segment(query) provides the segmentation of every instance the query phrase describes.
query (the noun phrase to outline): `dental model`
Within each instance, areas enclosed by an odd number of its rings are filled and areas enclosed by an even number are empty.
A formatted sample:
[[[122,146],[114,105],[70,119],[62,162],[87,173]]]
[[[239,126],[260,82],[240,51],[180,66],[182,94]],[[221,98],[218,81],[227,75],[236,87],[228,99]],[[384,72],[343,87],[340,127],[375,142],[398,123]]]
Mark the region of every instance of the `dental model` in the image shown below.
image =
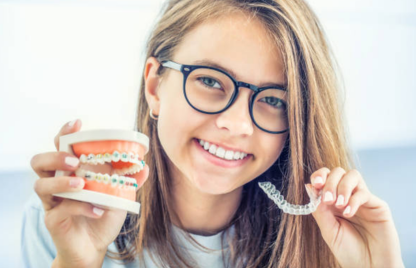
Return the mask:
[[[317,196],[312,189],[310,187],[310,185],[305,185],[306,190],[310,199],[310,203],[306,205],[294,205],[287,202],[281,194],[272,183],[268,182],[258,182],[260,187],[267,195],[269,199],[273,200],[276,205],[285,213],[296,215],[307,215],[314,212],[317,208],[321,201],[321,195],[322,189]]]
[[[75,172],[75,176],[84,178],[85,184],[84,188],[80,191],[55,194],[55,196],[92,203],[96,206],[108,209],[121,209],[131,213],[138,214],[140,210],[140,203],[136,202],[136,192],[139,186],[135,178],[140,171],[144,169],[145,163],[142,159],[148,151],[149,143],[149,138],[140,132],[128,130],[92,130],[78,132],[60,137],[60,146],[59,150],[68,152],[77,156],[80,160],[81,165]],[[55,176],[69,176],[72,172],[57,170]]]

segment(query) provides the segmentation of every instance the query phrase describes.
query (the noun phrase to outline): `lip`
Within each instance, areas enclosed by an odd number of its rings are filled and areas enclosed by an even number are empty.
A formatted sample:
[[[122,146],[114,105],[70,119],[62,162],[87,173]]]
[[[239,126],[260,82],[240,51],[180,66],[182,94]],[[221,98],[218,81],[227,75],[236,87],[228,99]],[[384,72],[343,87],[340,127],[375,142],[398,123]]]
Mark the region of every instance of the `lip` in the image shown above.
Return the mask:
[[[236,160],[228,160],[222,159],[213,155],[207,151],[203,148],[202,147],[199,142],[196,138],[193,138],[193,143],[198,151],[210,162],[215,165],[221,167],[228,168],[232,168],[239,167],[243,165],[248,161],[251,159],[252,155],[248,154],[244,159]]]

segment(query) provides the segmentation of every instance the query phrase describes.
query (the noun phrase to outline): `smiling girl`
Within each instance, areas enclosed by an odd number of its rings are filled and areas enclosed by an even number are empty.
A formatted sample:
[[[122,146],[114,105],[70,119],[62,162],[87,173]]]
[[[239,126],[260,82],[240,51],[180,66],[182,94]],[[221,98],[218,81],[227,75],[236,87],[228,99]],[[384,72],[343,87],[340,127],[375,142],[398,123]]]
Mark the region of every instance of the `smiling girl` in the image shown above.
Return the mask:
[[[52,194],[83,189],[84,180],[74,177],[53,177],[55,170],[75,171],[80,163],[66,152],[51,152],[35,155],[30,163],[40,178],[34,186],[41,201],[36,201],[26,210],[23,231],[23,251],[25,263],[31,267],[168,267],[403,267],[398,237],[388,205],[369,191],[360,173],[354,167],[347,144],[334,62],[318,20],[307,4],[300,0],[170,0],[148,42],[137,115],[137,130],[150,136],[150,151],[145,157],[146,167],[139,180],[138,200],[141,204],[141,213],[136,216],[120,211],[99,209],[90,204],[64,199],[53,198]],[[283,213],[258,186],[260,181],[269,181],[279,189],[290,204],[305,204],[310,201],[304,185],[310,183],[316,193],[322,190],[322,201],[313,215],[291,215]],[[58,149],[58,137],[81,130],[81,121],[77,120],[64,126],[54,140]]]

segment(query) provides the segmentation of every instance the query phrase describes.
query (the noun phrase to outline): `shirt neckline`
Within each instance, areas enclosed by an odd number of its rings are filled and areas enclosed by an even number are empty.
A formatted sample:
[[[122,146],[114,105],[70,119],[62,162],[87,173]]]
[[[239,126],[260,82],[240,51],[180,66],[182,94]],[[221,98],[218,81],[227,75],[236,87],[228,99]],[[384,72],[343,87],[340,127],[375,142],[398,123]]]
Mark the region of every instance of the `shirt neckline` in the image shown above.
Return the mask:
[[[226,240],[227,238],[227,234],[225,234],[224,241],[223,245],[221,245],[221,235],[225,232],[234,232],[234,227],[233,225],[228,229],[221,231],[216,234],[208,236],[200,235],[187,232],[172,224],[172,231],[177,239],[180,246],[189,250],[197,251],[201,251],[200,247],[191,242],[186,239],[187,233],[200,244],[210,249],[215,250],[220,250],[228,248],[228,244]]]

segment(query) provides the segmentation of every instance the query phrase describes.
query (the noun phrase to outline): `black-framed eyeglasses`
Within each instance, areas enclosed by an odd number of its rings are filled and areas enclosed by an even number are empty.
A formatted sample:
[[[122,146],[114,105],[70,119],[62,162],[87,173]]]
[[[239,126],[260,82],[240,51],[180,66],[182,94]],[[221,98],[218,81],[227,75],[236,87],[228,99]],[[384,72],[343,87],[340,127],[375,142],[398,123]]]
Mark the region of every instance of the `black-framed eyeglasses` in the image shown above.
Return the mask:
[[[209,66],[180,64],[169,60],[159,62],[162,66],[182,72],[184,77],[183,84],[183,91],[185,98],[190,106],[201,113],[210,114],[218,114],[228,109],[236,99],[239,91],[239,87],[245,87],[254,91],[249,104],[249,109],[251,118],[255,125],[262,130],[269,133],[276,134],[287,132],[289,129],[287,111],[287,104],[285,101],[286,87],[258,87],[254,85],[237,80],[226,72],[220,69]]]

